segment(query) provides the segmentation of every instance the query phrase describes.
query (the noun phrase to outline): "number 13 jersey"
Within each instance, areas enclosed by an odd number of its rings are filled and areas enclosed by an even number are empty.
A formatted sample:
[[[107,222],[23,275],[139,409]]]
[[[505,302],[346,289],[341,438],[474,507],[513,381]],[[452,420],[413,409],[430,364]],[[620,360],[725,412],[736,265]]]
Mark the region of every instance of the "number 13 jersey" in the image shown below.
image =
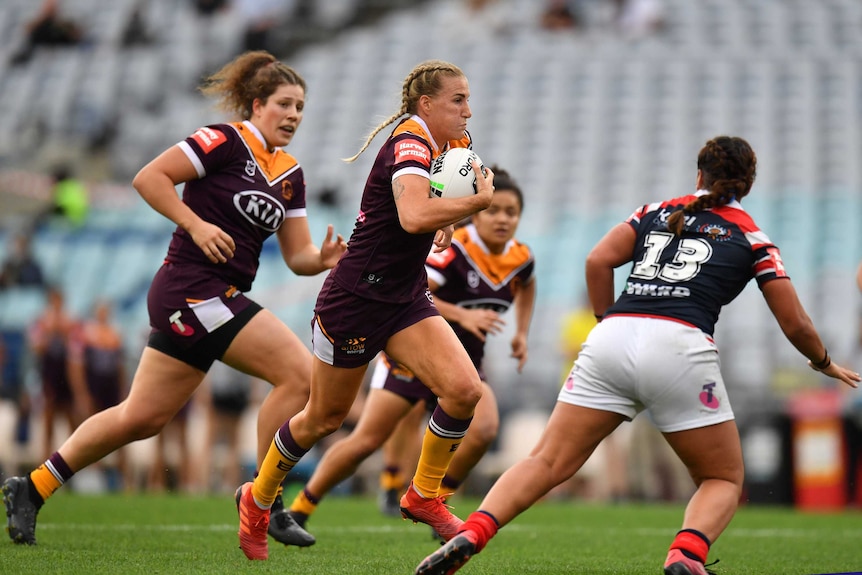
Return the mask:
[[[711,336],[722,306],[731,302],[745,287],[750,279],[755,278],[759,287],[769,281],[780,278],[788,278],[778,249],[758,227],[738,201],[685,216],[685,226],[681,235],[677,236],[666,227],[668,215],[707,192],[700,190],[695,194],[641,206],[626,221],[637,233],[631,271],[621,295],[607,311],[605,316],[624,314],[673,319],[699,328]]]

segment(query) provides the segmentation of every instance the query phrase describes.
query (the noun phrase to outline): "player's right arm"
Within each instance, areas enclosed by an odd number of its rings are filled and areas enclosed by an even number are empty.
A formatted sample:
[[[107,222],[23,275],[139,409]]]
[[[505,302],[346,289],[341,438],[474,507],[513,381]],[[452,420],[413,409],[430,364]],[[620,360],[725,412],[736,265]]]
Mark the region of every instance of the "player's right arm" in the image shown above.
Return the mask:
[[[392,189],[397,208],[399,223],[406,232],[415,234],[434,232],[454,224],[471,215],[488,207],[493,197],[493,172],[486,168],[486,175],[482,173],[475,161],[473,167],[477,180],[477,194],[460,198],[438,198],[430,196],[430,184],[428,178],[414,173],[405,173],[396,177],[392,183]]]
[[[585,266],[586,280],[589,299],[596,316],[601,318],[614,301],[614,269],[630,261],[633,257],[636,235],[635,230],[627,223],[620,223],[614,227],[596,244],[588,255]]]
[[[176,193],[176,185],[198,178],[195,167],[180,147],[175,145],[166,150],[142,168],[133,180],[132,185],[151,207],[189,233],[195,243],[213,263],[223,263],[234,256],[235,244],[232,238],[220,228],[203,220],[186,205]]]

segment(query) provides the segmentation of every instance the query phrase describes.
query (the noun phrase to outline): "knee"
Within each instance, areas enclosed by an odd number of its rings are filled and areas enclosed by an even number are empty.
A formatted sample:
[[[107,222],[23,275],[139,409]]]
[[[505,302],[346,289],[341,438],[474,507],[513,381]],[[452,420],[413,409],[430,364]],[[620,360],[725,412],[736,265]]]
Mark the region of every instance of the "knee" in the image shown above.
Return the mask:
[[[129,441],[136,441],[146,439],[154,436],[161,432],[170,420],[172,416],[163,414],[144,414],[142,413],[130,414],[125,410],[120,419],[120,424],[117,432],[124,433]]]
[[[332,417],[321,420],[315,427],[314,432],[316,436],[321,438],[330,435],[336,431],[341,427],[342,420],[339,418]]]
[[[273,386],[273,390],[288,396],[301,396],[307,400],[310,393],[310,373],[307,377],[289,377],[273,378],[269,383]]]
[[[465,419],[473,416],[476,406],[481,398],[482,393],[482,389],[481,385],[477,383],[476,385],[470,385],[450,386],[445,392],[445,394],[438,397],[438,407],[450,416],[461,419]]]
[[[483,391],[481,383],[478,378],[474,381],[466,381],[460,384],[453,385],[446,389],[446,394],[445,399],[449,402],[464,408],[468,408],[471,410],[477,405],[482,396]]]
[[[724,482],[736,490],[738,496],[742,495],[744,480],[744,471],[741,465],[738,467],[735,466],[712,473],[700,475],[693,475],[692,478],[696,486],[700,487],[703,482],[708,480]]]
[[[384,438],[351,436],[352,441],[351,447],[351,451],[356,454],[356,459],[363,460],[370,456],[381,447],[385,440]]]
[[[128,420],[128,424],[125,428],[130,441],[136,441],[146,439],[155,436],[166,426],[167,420],[163,421],[152,419],[149,420],[137,419]]]
[[[317,417],[309,417],[304,420],[305,427],[309,434],[318,440],[332,434],[340,428],[347,414],[340,412],[330,412]]]

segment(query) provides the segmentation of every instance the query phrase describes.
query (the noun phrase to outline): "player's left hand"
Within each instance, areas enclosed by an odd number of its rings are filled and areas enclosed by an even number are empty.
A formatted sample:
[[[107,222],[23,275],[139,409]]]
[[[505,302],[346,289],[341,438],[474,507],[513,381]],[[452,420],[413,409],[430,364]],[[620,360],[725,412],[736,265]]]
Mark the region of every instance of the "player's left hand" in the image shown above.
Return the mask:
[[[451,245],[451,241],[454,230],[454,225],[450,225],[438,230],[435,234],[434,242],[435,248],[432,253],[439,253],[445,250]]]
[[[839,365],[833,361],[830,361],[828,366],[823,369],[819,369],[809,360],[808,365],[814,370],[841,381],[852,388],[858,388],[859,384],[862,379],[859,373],[845,367]]]
[[[333,268],[347,248],[347,244],[341,234],[337,235],[335,240],[332,239],[334,232],[334,226],[330,223],[327,227],[327,232],[323,242],[320,248],[320,253],[321,261],[326,269]]]

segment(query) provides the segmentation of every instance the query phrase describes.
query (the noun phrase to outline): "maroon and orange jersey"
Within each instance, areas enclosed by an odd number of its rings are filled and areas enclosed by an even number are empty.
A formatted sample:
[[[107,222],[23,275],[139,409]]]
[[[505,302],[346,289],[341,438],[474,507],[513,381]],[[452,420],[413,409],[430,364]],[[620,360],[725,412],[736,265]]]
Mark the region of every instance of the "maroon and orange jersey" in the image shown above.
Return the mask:
[[[667,229],[667,217],[675,210],[694,200],[696,195],[692,194],[662,202],[645,205],[634,212],[626,221],[637,233],[632,269],[622,293],[615,303],[607,310],[606,315],[621,314],[671,318],[695,326],[711,336],[722,307],[734,299],[753,277],[760,286],[771,280],[788,277],[778,249],[758,227],[739,202],[734,201],[726,205],[686,215],[684,232],[678,237]]]
[[[256,274],[263,242],[278,230],[284,220],[291,217],[306,217],[306,193],[303,172],[297,160],[279,148],[269,152],[260,133],[249,121],[226,124],[218,124],[202,127],[178,145],[193,164],[200,178],[186,183],[181,198],[203,220],[218,226],[232,237],[236,245],[235,256],[222,265],[210,262],[186,231],[179,227],[175,230],[168,251],[166,261],[200,266],[242,291],[249,291]]]
[[[429,254],[426,261],[427,276],[438,286],[433,297],[470,309],[491,309],[501,314],[507,311],[514,300],[518,287],[533,281],[535,261],[530,248],[514,239],[510,240],[501,254],[491,253],[479,236],[475,226],[469,224],[456,230],[450,247],[442,252]],[[484,342],[454,322],[452,327],[478,369],[480,369],[484,353]]]
[[[410,234],[401,227],[392,190],[392,181],[402,174],[415,174],[430,179],[431,161],[450,147],[471,147],[471,140],[467,132],[463,139],[439,143],[435,142],[423,120],[415,115],[400,122],[380,150],[375,160],[365,186],[357,219],[345,253],[331,273],[332,280],[345,289],[363,298],[394,303],[404,303],[413,300],[427,289],[427,279],[424,268],[424,261],[433,243],[434,233]]]

